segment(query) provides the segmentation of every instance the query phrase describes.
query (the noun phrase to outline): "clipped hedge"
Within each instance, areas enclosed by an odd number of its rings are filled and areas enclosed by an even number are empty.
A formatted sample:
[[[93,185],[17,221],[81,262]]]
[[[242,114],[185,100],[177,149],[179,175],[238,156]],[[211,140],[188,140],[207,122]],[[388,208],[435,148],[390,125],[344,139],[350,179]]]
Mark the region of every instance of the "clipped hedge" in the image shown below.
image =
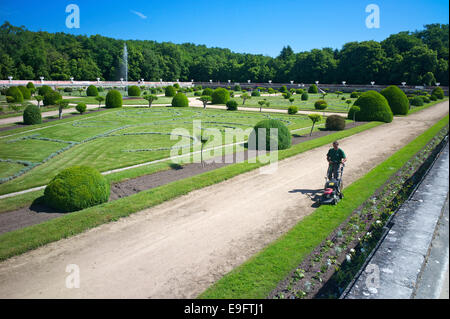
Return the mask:
[[[390,109],[387,99],[382,95],[375,91],[371,90],[361,94],[361,96],[355,101],[354,105],[359,106],[360,111],[356,113],[356,121],[379,121],[388,123],[392,121],[393,117],[392,111]]]
[[[251,92],[251,96],[256,97],[257,97],[261,96],[260,92],[257,90],[255,90]]]
[[[225,104],[229,101],[230,97],[230,94],[228,90],[224,88],[216,88],[218,89],[214,90],[211,96],[212,98],[212,104]]]
[[[325,125],[326,129],[332,131],[337,131],[344,130],[346,125],[346,121],[344,117],[337,115],[332,115],[328,117],[327,117]]]
[[[323,110],[326,109],[328,105],[326,101],[324,100],[320,100],[316,101],[314,105],[315,109],[319,110]]]
[[[266,150],[270,150],[270,146],[271,142],[274,138],[270,133],[272,127],[273,128],[278,129],[278,136],[277,140],[278,146],[278,150],[287,149],[291,147],[291,135],[289,129],[281,121],[273,119],[266,119],[268,120],[263,120],[259,122],[255,125],[253,130],[250,135],[249,140],[254,141],[256,145],[249,145],[250,148],[255,147],[259,149],[263,147],[258,145],[259,137],[260,132],[259,129],[265,129],[265,139],[266,143],[265,148]]]
[[[399,88],[395,85],[391,85],[380,92],[387,100],[391,110],[394,115],[407,115],[409,110],[409,102],[407,97],[405,93]]]
[[[50,86],[46,85],[44,85],[38,88],[38,95],[45,96],[47,94],[52,92],[53,91]]]
[[[39,107],[35,105],[31,105],[27,106],[23,113],[23,120],[24,124],[29,125],[41,124],[42,123],[42,119],[41,112]]]
[[[212,96],[212,95],[214,91],[210,88],[205,88],[202,93],[202,95],[205,95]]]
[[[21,92],[24,99],[27,100],[31,99],[31,92],[27,87],[23,86],[18,86],[18,88]]]
[[[122,107],[123,102],[121,93],[117,90],[113,90],[115,89],[111,90],[107,93],[105,101],[105,107],[108,108],[118,108]]]
[[[18,87],[14,87],[15,86],[8,88],[8,90],[6,92],[6,96],[10,96],[13,98],[13,102],[20,103],[24,101],[24,98],[22,94],[20,89]]]
[[[85,103],[78,103],[76,106],[76,110],[81,114],[82,114],[86,111],[87,107]]]
[[[288,107],[288,114],[292,114],[291,115],[299,113],[298,112],[298,107],[293,105],[292,105]]]
[[[92,85],[90,85],[86,90],[86,96],[98,96],[98,90],[96,86]]]
[[[133,86],[129,86],[128,89],[128,96],[137,97],[139,97],[141,94],[141,90],[138,86],[134,85]]]
[[[226,104],[227,110],[232,111],[236,111],[238,109],[238,105],[237,101],[233,100],[229,100]]]
[[[308,89],[308,93],[316,94],[318,93],[318,89],[316,85],[314,84],[312,84]]]
[[[307,92],[303,92],[305,93],[302,93],[301,98],[302,101],[307,101],[309,98],[309,96]]]
[[[100,204],[108,201],[110,193],[110,186],[105,177],[100,174],[97,169],[87,166],[74,166],[64,170],[54,177],[47,186],[44,191],[44,200],[48,205],[64,212],[70,212],[79,210]]]
[[[184,94],[180,92],[175,95],[172,100],[172,106],[175,107],[187,107],[189,106],[189,102],[188,98]]]
[[[43,100],[43,105],[46,106],[52,105],[56,105],[58,101],[62,99],[62,97],[60,93],[56,91],[52,91],[45,94]]]
[[[28,82],[26,86],[28,89],[35,89],[35,85],[31,82]]]
[[[422,97],[418,96],[412,97],[410,101],[411,105],[416,106],[422,106],[424,105],[424,101]]]
[[[348,119],[353,120],[355,118],[356,120],[356,112],[357,114],[360,110],[360,108],[358,106],[354,105],[349,109],[348,115]]]
[[[176,91],[175,87],[171,86],[167,86],[165,89],[165,96],[168,97],[174,97],[176,95]]]
[[[443,99],[444,97],[444,92],[442,88],[441,87],[437,87],[435,88],[434,88],[431,94],[431,95],[435,95],[438,99]]]

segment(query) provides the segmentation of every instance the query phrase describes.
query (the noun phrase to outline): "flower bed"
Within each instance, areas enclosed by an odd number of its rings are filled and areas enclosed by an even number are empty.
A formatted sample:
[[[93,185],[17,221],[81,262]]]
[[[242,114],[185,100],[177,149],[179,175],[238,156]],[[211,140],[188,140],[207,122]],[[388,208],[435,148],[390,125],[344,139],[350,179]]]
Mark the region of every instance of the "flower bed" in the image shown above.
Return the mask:
[[[328,237],[295,269],[269,294],[268,298],[282,299],[317,298],[339,298],[346,288],[356,275],[387,230],[386,226],[396,211],[411,195],[424,176],[438,154],[447,141],[448,124],[420,151],[413,157],[372,196],[356,210]]]

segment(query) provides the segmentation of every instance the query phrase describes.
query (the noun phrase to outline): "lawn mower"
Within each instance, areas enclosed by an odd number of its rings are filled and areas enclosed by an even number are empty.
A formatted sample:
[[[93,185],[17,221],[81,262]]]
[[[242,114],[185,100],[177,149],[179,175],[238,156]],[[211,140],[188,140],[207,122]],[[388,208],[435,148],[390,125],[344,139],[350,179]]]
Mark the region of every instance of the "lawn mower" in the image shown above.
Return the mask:
[[[325,178],[326,181],[323,194],[318,200],[319,205],[326,204],[330,204],[335,205],[343,198],[342,189],[343,184],[342,179],[343,174],[344,164],[341,164],[338,170],[338,174],[337,179],[327,179],[330,174],[330,170],[333,168],[330,164],[327,172],[327,176]]]

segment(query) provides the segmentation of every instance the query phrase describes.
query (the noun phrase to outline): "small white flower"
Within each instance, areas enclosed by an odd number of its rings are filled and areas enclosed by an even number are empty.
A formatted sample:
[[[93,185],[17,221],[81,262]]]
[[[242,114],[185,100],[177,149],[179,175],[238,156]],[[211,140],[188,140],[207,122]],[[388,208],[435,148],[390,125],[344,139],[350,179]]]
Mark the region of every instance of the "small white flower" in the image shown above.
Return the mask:
[[[355,253],[355,249],[351,248],[353,249],[350,249],[350,253],[353,254]]]
[[[347,262],[351,262],[351,257],[348,253],[346,256],[346,258]]]
[[[377,219],[376,224],[381,224],[381,222],[382,221],[378,220]]]

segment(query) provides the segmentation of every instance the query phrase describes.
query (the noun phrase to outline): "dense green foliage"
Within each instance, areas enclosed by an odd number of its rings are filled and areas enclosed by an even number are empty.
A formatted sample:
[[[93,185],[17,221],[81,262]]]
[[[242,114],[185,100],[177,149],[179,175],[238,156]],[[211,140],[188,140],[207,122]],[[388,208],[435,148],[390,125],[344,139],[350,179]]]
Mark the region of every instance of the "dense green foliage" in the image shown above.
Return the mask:
[[[228,90],[224,88],[218,88],[214,90],[211,96],[212,98],[212,104],[226,104],[230,98],[230,94]]]
[[[62,99],[62,97],[60,93],[56,91],[53,91],[46,93],[44,96],[43,102],[44,106],[55,105],[56,105],[58,101]]]
[[[128,96],[137,97],[141,95],[141,90],[138,86],[134,85],[128,87]]]
[[[308,93],[316,94],[318,93],[318,89],[316,85],[314,84],[312,84],[308,89]]]
[[[176,95],[176,91],[175,87],[171,86],[167,86],[165,89],[165,96],[168,97],[174,97]]]
[[[435,95],[438,99],[443,99],[444,97],[444,92],[442,88],[441,87],[437,87],[432,91],[431,95]]]
[[[232,111],[234,111],[238,109],[238,103],[234,100],[230,100],[226,103],[227,109],[227,110]]]
[[[17,87],[11,86],[13,87],[8,88],[6,92],[6,96],[9,96],[13,98],[13,102],[19,103],[24,101],[24,98],[19,88]]]
[[[122,107],[123,102],[121,93],[117,90],[110,90],[106,96],[105,105],[106,108],[118,108]]]
[[[356,113],[356,121],[379,121],[388,123],[392,121],[393,117],[392,111],[390,109],[388,102],[384,96],[377,92],[373,90],[362,93],[361,96],[355,101],[354,105],[359,106],[360,111]]]
[[[344,117],[337,115],[331,115],[327,117],[325,126],[327,130],[336,131],[344,130],[345,128],[346,122]]]
[[[51,93],[53,91],[50,86],[46,85],[44,85],[38,88],[38,95],[44,96],[48,93]]]
[[[320,100],[316,101],[314,105],[315,109],[319,110],[323,110],[326,109],[328,105],[326,101],[324,100]]]
[[[184,94],[180,92],[175,95],[172,100],[172,106],[175,107],[188,107],[189,105],[189,101],[185,94]]]
[[[45,189],[44,194],[45,202],[49,205],[64,212],[72,212],[103,203],[108,201],[110,193],[110,186],[106,179],[94,168],[87,166],[75,166],[62,171],[56,176],[52,180]]]
[[[360,110],[359,106],[355,105],[354,105],[349,109],[348,116],[348,120],[349,118],[351,120],[356,119],[356,115]]]
[[[253,130],[250,135],[249,140],[254,141],[257,145],[253,145],[258,149],[262,149],[265,147],[258,145],[259,138],[259,134],[264,132],[264,130],[258,130],[261,129],[265,129],[266,143],[265,150],[270,150],[270,144],[276,142],[278,145],[278,150],[287,149],[291,147],[291,135],[289,129],[281,121],[273,119],[267,119],[259,122],[255,125]],[[277,140],[275,140],[271,133],[271,128],[278,129]],[[249,147],[253,147],[250,144]]]
[[[409,110],[409,102],[407,97],[405,93],[401,89],[394,85],[393,85],[384,89],[380,92],[387,100],[389,104],[391,110],[394,115],[406,115]]]
[[[309,96],[307,92],[303,92],[305,93],[302,93],[301,98],[301,100],[305,101],[308,100]]]
[[[76,106],[76,110],[81,114],[82,114],[86,111],[87,107],[85,103],[78,103]]]
[[[260,92],[258,90],[254,90],[251,92],[251,96],[256,97],[257,97],[261,96]]]
[[[90,97],[94,96],[92,97],[98,96],[98,91],[97,87],[93,86],[95,85],[91,85],[87,88],[86,92],[86,96],[92,96]]]
[[[18,88],[21,92],[24,100],[29,100],[31,97],[31,93],[29,89],[27,87],[23,86],[18,86]]]
[[[212,95],[214,91],[210,88],[205,88],[202,93],[203,96],[212,96]]]
[[[35,89],[35,85],[31,82],[28,82],[26,86],[28,89]]]
[[[24,124],[29,125],[39,124],[42,123],[42,119],[40,110],[38,106],[34,105],[30,105],[24,110],[23,115],[23,120]]]
[[[293,105],[292,105],[288,107],[288,114],[293,114],[291,115],[298,113],[298,107]]]
[[[164,43],[159,43],[152,41],[127,41],[129,66],[129,80],[134,81],[144,78],[149,81],[174,80],[189,81],[193,79],[206,82],[211,79],[226,82],[229,78],[234,82],[243,83],[250,79],[255,83],[267,83],[270,79],[275,83],[288,83],[291,79],[298,83],[314,83],[317,79],[321,83],[339,83],[343,80],[350,84],[367,84],[373,81],[380,83],[400,83],[404,81],[412,85],[421,85],[432,78],[430,72],[441,85],[448,85],[448,73],[449,41],[448,24],[432,24],[419,31],[397,33],[380,42],[374,41],[353,42],[345,43],[341,50],[326,48],[296,53],[288,46],[283,48],[278,56],[274,58],[262,55],[235,53],[228,49],[208,48],[204,45]],[[47,80],[69,80],[71,76],[76,80],[116,80],[120,78],[120,70],[124,41],[98,35],[86,36],[63,33],[33,32],[21,27],[15,27],[6,21],[0,28],[0,78],[5,79],[10,75],[17,79],[37,79],[42,75]]]
[[[410,99],[410,104],[414,106],[423,106],[424,102],[423,98],[419,96],[415,96]]]

